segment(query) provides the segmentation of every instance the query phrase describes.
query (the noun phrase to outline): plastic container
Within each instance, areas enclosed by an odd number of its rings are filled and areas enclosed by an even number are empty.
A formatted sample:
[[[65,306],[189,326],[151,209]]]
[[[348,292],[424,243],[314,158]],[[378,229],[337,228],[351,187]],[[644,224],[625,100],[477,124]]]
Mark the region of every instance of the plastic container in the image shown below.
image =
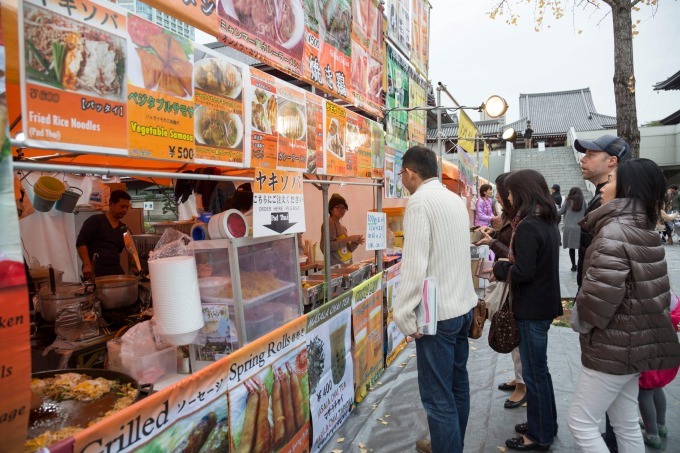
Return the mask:
[[[63,193],[61,198],[56,202],[55,208],[60,211],[66,213],[72,213],[74,210],[79,200],[83,193],[82,190],[76,187],[71,187]]]
[[[124,372],[134,378],[141,384],[145,384],[154,383],[169,373],[177,373],[177,355],[175,346],[141,357],[133,357],[123,353],[121,357]]]

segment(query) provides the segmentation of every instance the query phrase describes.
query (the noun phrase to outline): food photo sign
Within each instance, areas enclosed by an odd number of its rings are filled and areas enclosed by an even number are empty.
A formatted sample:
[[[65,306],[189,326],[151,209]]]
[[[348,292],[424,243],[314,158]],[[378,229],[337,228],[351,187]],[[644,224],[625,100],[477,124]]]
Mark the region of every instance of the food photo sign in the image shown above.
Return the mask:
[[[128,93],[126,77],[130,49],[127,45],[127,18],[125,12],[106,2],[82,0],[76,3],[56,0],[27,0],[19,3],[19,47],[23,128],[27,145],[123,155],[127,155]]]
[[[253,237],[259,237],[302,232],[306,230],[305,222],[304,199],[302,183],[302,173],[256,168],[253,186]]]
[[[312,422],[312,452],[318,452],[347,419],[352,408],[354,396],[353,377],[353,362],[351,344],[351,318],[352,292],[348,292],[343,295],[311,312],[307,316],[307,351],[310,406]]]
[[[245,453],[256,452],[309,452],[310,432],[308,370],[308,354],[306,346],[306,316],[302,316],[229,355],[231,364],[228,370],[230,438],[232,450]]]

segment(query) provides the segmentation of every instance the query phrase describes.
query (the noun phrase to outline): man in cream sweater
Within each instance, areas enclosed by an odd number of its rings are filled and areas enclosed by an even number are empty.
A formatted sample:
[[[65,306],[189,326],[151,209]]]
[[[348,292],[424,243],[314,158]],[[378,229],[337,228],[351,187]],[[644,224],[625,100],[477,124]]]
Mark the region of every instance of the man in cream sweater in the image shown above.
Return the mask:
[[[470,405],[468,373],[466,367],[469,351],[467,336],[472,318],[472,310],[477,301],[469,266],[469,218],[465,203],[460,197],[446,189],[437,179],[437,162],[435,154],[427,148],[416,146],[404,153],[401,174],[403,184],[412,194],[407,206],[404,221],[404,243],[401,280],[394,310],[394,320],[403,333],[416,339],[418,375],[421,399],[427,415],[431,441],[420,440],[415,444],[419,452],[426,453],[462,452]],[[418,332],[415,310],[422,298],[423,283],[426,277],[435,277],[437,285],[438,322],[436,335],[424,335]]]

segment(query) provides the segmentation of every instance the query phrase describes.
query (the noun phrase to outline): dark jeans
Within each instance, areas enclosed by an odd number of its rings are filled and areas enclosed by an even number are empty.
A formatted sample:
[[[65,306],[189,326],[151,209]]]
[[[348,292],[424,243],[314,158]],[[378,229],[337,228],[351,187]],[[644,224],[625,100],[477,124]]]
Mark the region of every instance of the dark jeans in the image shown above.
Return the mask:
[[[417,355],[418,379],[421,400],[427,415],[433,453],[462,453],[466,428],[470,409],[470,398],[468,374],[466,367],[469,353],[468,335],[472,317],[472,310],[465,315],[438,322],[436,335],[426,335],[416,341]]]
[[[547,362],[548,331],[551,325],[551,320],[527,320],[517,319],[521,339],[519,347],[522,364],[522,373],[527,389],[527,417],[528,429],[526,436],[533,441],[543,445],[552,444],[557,430],[557,414],[552,381]]]

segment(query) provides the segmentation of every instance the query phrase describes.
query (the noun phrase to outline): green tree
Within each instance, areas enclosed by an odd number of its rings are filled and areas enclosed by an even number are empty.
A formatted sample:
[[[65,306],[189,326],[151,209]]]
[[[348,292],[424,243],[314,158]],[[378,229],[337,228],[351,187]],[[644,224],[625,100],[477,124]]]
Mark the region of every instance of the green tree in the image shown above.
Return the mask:
[[[544,25],[546,17],[552,16],[555,20],[564,17],[565,11],[563,6],[565,2],[571,2],[574,13],[577,9],[594,12],[603,11],[605,16],[611,14],[614,37],[614,65],[615,69],[613,79],[616,109],[617,127],[618,135],[622,137],[631,145],[633,152],[633,157],[639,157],[640,135],[638,124],[635,97],[635,83],[633,49],[633,36],[637,34],[636,26],[640,21],[633,22],[632,12],[639,10],[638,3],[656,9],[658,4],[658,0],[526,0],[527,3],[533,3],[535,7],[534,25],[536,31],[540,31]],[[488,14],[493,19],[503,15],[507,16],[506,23],[516,25],[519,17],[513,12],[514,1],[508,0],[499,0]],[[610,8],[607,12],[603,7],[603,3]],[[583,31],[578,29],[579,34]]]

